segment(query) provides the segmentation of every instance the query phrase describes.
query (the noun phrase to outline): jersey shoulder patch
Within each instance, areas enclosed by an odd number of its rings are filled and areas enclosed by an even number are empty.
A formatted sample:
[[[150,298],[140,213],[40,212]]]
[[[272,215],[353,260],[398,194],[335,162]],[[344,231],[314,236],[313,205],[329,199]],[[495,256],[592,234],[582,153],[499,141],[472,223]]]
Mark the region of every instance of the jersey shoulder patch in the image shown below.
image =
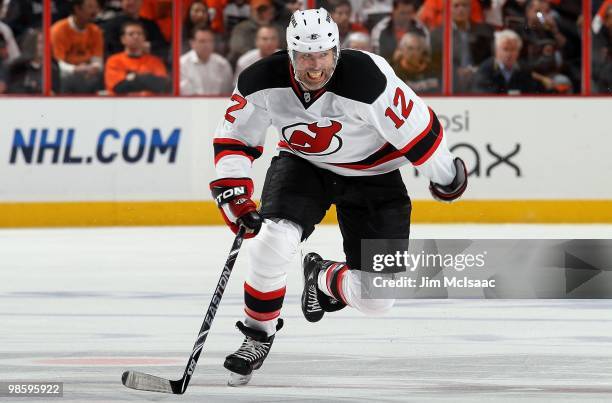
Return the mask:
[[[243,96],[247,96],[254,93],[265,89],[291,87],[291,83],[289,75],[289,59],[287,51],[280,51],[258,61],[247,68],[239,75],[237,83],[238,89]]]
[[[366,53],[356,50],[346,49],[341,51],[341,55],[332,79],[327,86],[327,90],[345,98],[369,104],[371,104],[384,92],[387,84],[387,78],[372,58]]]

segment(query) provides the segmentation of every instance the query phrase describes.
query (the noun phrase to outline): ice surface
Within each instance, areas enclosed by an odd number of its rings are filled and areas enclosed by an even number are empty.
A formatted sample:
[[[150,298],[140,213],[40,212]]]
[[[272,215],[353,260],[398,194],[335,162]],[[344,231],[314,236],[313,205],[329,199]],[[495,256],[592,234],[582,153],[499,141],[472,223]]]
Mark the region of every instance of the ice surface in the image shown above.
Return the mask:
[[[130,390],[121,385],[121,373],[129,368],[173,379],[180,378],[233,237],[222,227],[189,227],[181,228],[127,228],[0,231],[0,380],[65,382],[62,402],[157,401],[212,402],[362,401],[367,402],[406,401],[508,401],[612,401],[612,300],[399,300],[390,315],[382,317],[365,317],[348,309],[326,316],[320,323],[310,324],[302,318],[299,306],[301,282],[297,259],[290,271],[283,315],[286,326],[279,332],[270,356],[246,388],[226,387],[227,373],[222,364],[224,356],[238,348],[242,337],[233,324],[242,317],[242,287],[247,261],[243,253],[239,258],[188,391],[183,397]],[[474,226],[413,225],[413,237],[463,238],[494,237],[612,238],[612,226]],[[305,247],[330,258],[341,258],[341,240],[336,227],[319,227]],[[18,401],[44,401],[31,398]]]

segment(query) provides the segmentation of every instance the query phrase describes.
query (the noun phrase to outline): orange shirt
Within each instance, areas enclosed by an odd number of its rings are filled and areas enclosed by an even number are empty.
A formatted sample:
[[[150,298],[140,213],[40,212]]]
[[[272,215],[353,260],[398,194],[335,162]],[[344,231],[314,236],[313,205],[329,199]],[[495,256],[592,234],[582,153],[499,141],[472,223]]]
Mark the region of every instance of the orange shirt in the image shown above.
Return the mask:
[[[139,74],[151,74],[167,78],[168,74],[166,68],[162,61],[157,57],[149,54],[145,54],[139,57],[131,57],[125,52],[121,52],[109,57],[106,63],[105,74],[105,83],[107,91],[111,94],[114,94],[113,90],[117,84],[126,79],[126,76],[131,72]]]
[[[172,37],[173,23],[173,5],[172,0],[143,0],[140,12],[141,17],[155,21],[160,29],[166,40],[170,42]],[[200,0],[207,5],[210,13],[213,17],[210,22],[211,29],[217,32],[223,32],[223,10],[227,4],[227,0]],[[181,21],[184,21],[187,16],[190,7],[193,2],[198,0],[182,0],[182,12]]]
[[[428,26],[430,29],[434,29],[442,24],[443,14],[444,0],[426,0],[422,7],[419,9],[418,16],[421,22]],[[484,20],[482,8],[478,0],[471,0],[471,22],[480,23]]]
[[[89,23],[83,31],[79,31],[73,28],[69,21],[70,17],[56,22],[51,29],[51,39],[53,55],[56,60],[60,60],[70,64],[78,65],[89,62],[92,57],[103,58],[103,34],[101,29],[94,24]]]
[[[612,0],[605,0],[599,9],[597,13],[597,14],[600,18],[605,19],[605,17],[608,7],[612,6]]]
[[[213,17],[210,22],[211,28],[214,32],[223,33],[224,31],[223,11],[226,6],[229,2],[226,0],[201,0],[206,3],[209,9],[209,14]]]
[[[143,1],[140,11],[140,16],[154,21],[157,23],[166,40],[170,42],[172,35],[173,4],[172,0],[143,0]],[[185,10],[191,2],[191,0],[182,0],[183,10]]]

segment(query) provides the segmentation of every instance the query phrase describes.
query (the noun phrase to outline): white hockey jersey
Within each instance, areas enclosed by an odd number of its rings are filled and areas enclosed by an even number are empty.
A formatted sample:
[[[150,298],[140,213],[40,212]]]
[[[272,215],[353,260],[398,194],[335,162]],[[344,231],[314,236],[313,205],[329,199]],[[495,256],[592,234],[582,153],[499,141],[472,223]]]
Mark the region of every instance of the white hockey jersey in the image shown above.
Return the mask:
[[[354,50],[342,50],[337,66],[331,79],[323,89],[310,92],[304,92],[295,80],[287,52],[281,51],[254,64],[242,72],[223,120],[218,125],[214,139],[215,163],[218,177],[247,177],[253,160],[262,155],[265,132],[272,125],[279,135],[277,150],[292,153],[305,159],[317,166],[345,176],[374,175],[390,172],[411,161],[423,175],[444,186],[454,179],[455,169],[443,135],[443,129],[434,112],[402,81],[398,78],[385,60],[375,54]]]

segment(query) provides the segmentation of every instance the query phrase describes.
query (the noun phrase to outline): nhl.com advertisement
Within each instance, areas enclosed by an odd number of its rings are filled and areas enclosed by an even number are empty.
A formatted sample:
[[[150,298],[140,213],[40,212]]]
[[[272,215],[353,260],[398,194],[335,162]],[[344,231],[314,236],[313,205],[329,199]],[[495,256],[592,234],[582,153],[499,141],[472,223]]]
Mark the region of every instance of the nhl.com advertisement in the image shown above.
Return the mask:
[[[167,154],[166,162],[172,164],[176,161],[179,145],[181,132],[180,128],[175,128],[169,133],[164,133],[158,128],[152,128],[148,131],[142,128],[131,128],[122,133],[116,128],[105,128],[97,136],[95,149],[87,156],[77,155],[75,151],[76,147],[74,143],[78,140],[77,133],[74,128],[34,128],[27,130],[15,127],[10,153],[9,164],[16,164],[90,164],[94,163],[109,164],[118,159],[129,164],[133,164],[141,162],[151,164],[155,163],[157,159],[161,159],[163,154]],[[89,132],[80,136],[90,136]]]

